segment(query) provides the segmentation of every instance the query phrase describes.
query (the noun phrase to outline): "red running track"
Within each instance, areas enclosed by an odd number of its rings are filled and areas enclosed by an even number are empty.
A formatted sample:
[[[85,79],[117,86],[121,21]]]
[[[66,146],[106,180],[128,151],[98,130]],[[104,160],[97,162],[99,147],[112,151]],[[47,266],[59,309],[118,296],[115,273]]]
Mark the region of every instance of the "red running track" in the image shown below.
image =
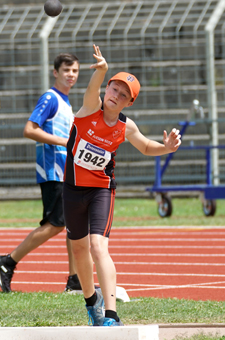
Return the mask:
[[[175,228],[128,227],[126,228],[114,228],[111,232],[109,244],[109,249],[117,270],[117,285],[124,287],[130,297],[136,297],[181,298],[197,300],[208,300],[225,301],[225,228],[214,227],[210,228],[189,227]],[[12,289],[24,292],[43,291],[62,292],[66,284],[68,273],[68,262],[65,237],[67,232],[62,232],[26,256],[17,266],[12,282]],[[0,254],[10,253],[26,236],[32,230],[24,229],[0,229]],[[95,281],[97,284],[97,277],[95,272]]]

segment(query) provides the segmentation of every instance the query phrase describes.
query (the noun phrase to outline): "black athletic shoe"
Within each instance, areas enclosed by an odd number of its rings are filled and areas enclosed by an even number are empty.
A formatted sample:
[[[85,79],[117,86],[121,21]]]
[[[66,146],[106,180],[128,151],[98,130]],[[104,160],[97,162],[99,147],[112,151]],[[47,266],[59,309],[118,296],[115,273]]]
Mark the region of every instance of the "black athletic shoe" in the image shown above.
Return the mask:
[[[68,292],[70,293],[74,291],[82,291],[82,290],[77,274],[71,276],[70,277],[69,275],[66,287],[64,291],[64,292]]]
[[[9,256],[0,256],[0,285],[3,292],[11,292],[11,288],[10,286],[12,278],[12,277],[14,273],[15,266],[9,266],[7,263],[7,257]]]
[[[72,294],[83,294],[81,285],[79,280],[77,274],[75,274],[71,276],[68,276],[68,279],[67,284],[64,291],[65,292]],[[100,286],[95,286],[95,289],[100,289]]]

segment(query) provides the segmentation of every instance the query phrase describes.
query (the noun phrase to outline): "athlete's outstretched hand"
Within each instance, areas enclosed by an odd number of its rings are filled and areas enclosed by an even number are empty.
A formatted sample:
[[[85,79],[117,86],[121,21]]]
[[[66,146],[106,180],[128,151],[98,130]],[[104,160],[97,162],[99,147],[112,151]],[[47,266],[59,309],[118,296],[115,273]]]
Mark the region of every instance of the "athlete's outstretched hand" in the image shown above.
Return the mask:
[[[94,69],[105,71],[105,73],[108,69],[108,65],[104,57],[103,57],[101,52],[99,46],[96,46],[94,43],[93,47],[95,52],[93,55],[94,57],[97,61],[97,63],[91,65],[90,67],[91,69],[96,68]]]
[[[175,128],[169,133],[171,134],[167,135],[167,133],[164,129],[163,140],[163,142],[166,148],[169,152],[175,152],[177,150],[181,143],[181,138],[180,131]]]

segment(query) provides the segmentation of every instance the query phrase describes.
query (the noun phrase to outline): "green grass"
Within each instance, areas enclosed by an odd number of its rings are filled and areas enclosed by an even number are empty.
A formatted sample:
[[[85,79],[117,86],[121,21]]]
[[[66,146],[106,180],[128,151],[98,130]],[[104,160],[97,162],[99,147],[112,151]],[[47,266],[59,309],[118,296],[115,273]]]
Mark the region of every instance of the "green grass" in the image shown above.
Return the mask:
[[[173,213],[171,217],[167,218],[161,218],[158,214],[158,209],[156,201],[153,199],[123,199],[117,198],[115,202],[115,207],[113,225],[114,227],[121,226],[202,226],[225,226],[225,200],[217,200],[217,208],[215,216],[210,217],[206,217],[203,212],[201,200],[197,198],[175,198],[172,200],[173,208]],[[41,219],[42,217],[42,205],[41,200],[31,201],[4,201],[0,202],[0,227],[36,227]]]
[[[225,336],[221,336],[218,332],[216,335],[214,335],[211,333],[210,332],[206,334],[202,332],[199,333],[194,335],[188,338],[189,337],[183,337],[185,336],[179,337],[175,337],[176,340],[180,339],[181,340],[188,340],[186,339],[191,340],[225,340]]]
[[[17,292],[9,294],[0,293],[0,309],[1,313],[0,324],[1,327],[36,326],[70,326],[87,325],[88,320],[84,300],[82,295],[73,295],[62,293],[47,293],[43,292],[35,293],[26,293]],[[148,324],[171,323],[204,323],[208,324],[225,322],[225,302],[207,301],[198,301],[188,300],[149,298],[133,298],[129,303],[117,302],[117,306],[118,314],[125,325],[134,324]]]
[[[0,293],[0,326],[64,326],[87,325],[87,318],[84,300],[82,296],[75,296],[62,293],[57,294],[53,293],[26,293],[16,292],[11,294]],[[131,299],[130,303],[117,302],[118,314],[125,324],[149,324],[172,323],[204,323],[208,324],[217,323],[225,323],[225,301],[199,301],[171,299],[145,298],[141,298]],[[225,201],[221,200],[217,200],[217,209],[215,217],[205,217],[202,210],[201,202],[198,198],[183,199],[173,199],[173,215],[169,218],[162,218],[158,216],[156,200],[150,199],[121,199],[117,198],[115,204],[115,210],[113,226],[204,226],[225,226]],[[41,201],[33,201],[4,201],[0,202],[0,227],[36,227],[42,216],[42,205]],[[191,338],[193,340],[225,340],[224,337],[199,334]]]

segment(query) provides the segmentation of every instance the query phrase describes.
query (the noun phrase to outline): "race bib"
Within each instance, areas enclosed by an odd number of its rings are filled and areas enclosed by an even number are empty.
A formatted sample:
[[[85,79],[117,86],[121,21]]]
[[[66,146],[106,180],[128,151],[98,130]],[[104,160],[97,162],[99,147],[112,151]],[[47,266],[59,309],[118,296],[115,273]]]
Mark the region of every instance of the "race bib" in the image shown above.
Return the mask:
[[[81,139],[78,145],[76,153],[74,159],[75,164],[89,170],[103,170],[107,164],[108,164],[111,159],[111,153],[88,142],[82,139]]]

